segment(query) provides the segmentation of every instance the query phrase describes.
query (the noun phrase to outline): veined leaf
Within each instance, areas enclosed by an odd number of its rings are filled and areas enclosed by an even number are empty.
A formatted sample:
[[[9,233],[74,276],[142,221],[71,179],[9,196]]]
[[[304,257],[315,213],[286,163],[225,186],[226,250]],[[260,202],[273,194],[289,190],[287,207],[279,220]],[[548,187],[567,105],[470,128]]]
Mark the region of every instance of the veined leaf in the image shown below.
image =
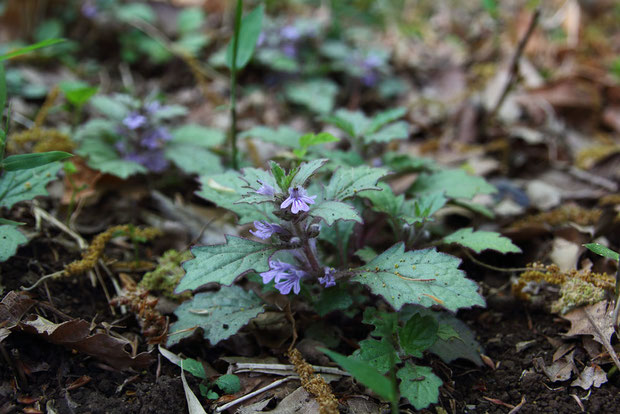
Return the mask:
[[[387,174],[387,170],[380,168],[376,168],[365,166],[360,167],[340,168],[335,172],[325,190],[325,198],[329,200],[343,201],[348,198],[358,195],[361,191],[380,190],[376,182]]]
[[[404,121],[400,121],[388,125],[382,128],[378,131],[373,133],[364,135],[364,143],[369,144],[375,142],[381,143],[385,143],[389,142],[393,140],[400,140],[407,139],[409,135],[409,124]]]
[[[56,175],[62,166],[60,163],[52,163],[46,165],[25,170],[7,171],[0,177],[0,207],[5,207],[10,208],[19,201],[30,200],[39,195],[47,195],[46,186],[49,182],[57,179]]]
[[[488,249],[497,251],[501,253],[520,253],[521,249],[517,246],[513,244],[511,240],[496,232],[482,231],[476,231],[474,232],[472,228],[463,228],[443,238],[443,243],[455,243],[471,249],[478,253]]]
[[[13,225],[0,225],[0,262],[7,260],[15,254],[19,245],[27,243],[28,239]]]
[[[389,123],[395,121],[405,115],[408,109],[402,107],[398,107],[381,112],[375,115],[372,119],[370,125],[366,129],[365,134],[372,134],[379,130],[380,128]]]
[[[431,367],[420,366],[414,365],[408,362],[405,366],[398,371],[396,375],[401,381],[399,388],[402,396],[408,399],[409,401],[417,410],[421,410],[438,401],[439,393],[439,388],[442,384],[442,380],[433,373]]]
[[[327,159],[319,159],[304,163],[300,165],[298,170],[293,177],[290,183],[290,187],[294,187],[299,186],[304,187],[307,181],[310,177],[316,173],[316,171],[328,161]]]
[[[252,319],[264,311],[264,306],[262,301],[255,293],[246,291],[238,286],[234,285],[229,287],[224,286],[218,292],[207,292],[195,294],[194,298],[181,304],[175,311],[178,320],[171,325],[167,345],[171,346],[177,343],[183,338],[191,336],[194,332],[192,328],[202,328],[204,336],[213,346],[235,334]]]
[[[444,191],[446,196],[450,198],[461,198],[470,199],[479,194],[489,194],[497,192],[496,188],[487,182],[484,178],[467,174],[464,169],[451,169],[439,171],[431,174],[422,173],[407,192],[414,193],[423,193]]]
[[[466,279],[463,272],[458,269],[460,260],[452,256],[429,249],[404,252],[404,243],[398,243],[362,267],[352,270],[358,275],[350,280],[367,285],[373,293],[383,296],[397,311],[405,304],[419,304],[425,307],[439,304],[447,309],[455,311],[460,308],[477,305],[484,306],[484,300],[477,292],[477,286],[473,281]]]
[[[322,218],[329,227],[337,220],[348,220],[355,221],[359,223],[363,222],[355,208],[343,202],[331,201],[323,201],[310,209],[309,214],[314,217]]]
[[[214,282],[224,285],[230,285],[240,276],[252,270],[258,273],[269,270],[268,258],[279,249],[270,245],[238,237],[226,235],[226,244],[199,246],[191,249],[195,259],[182,263],[186,273],[175,290],[176,294],[189,289],[195,289],[205,284]]]
[[[392,345],[385,339],[379,341],[374,339],[367,339],[359,342],[360,348],[353,353],[351,357],[358,360],[368,363],[376,369],[382,374],[387,373],[390,369],[392,364],[398,363],[401,361]]]
[[[430,316],[423,316],[419,314],[413,314],[401,329],[399,327],[399,336],[401,348],[410,355],[418,358],[422,358],[422,352],[428,349],[435,343],[438,338],[438,330],[439,326],[435,319]]]

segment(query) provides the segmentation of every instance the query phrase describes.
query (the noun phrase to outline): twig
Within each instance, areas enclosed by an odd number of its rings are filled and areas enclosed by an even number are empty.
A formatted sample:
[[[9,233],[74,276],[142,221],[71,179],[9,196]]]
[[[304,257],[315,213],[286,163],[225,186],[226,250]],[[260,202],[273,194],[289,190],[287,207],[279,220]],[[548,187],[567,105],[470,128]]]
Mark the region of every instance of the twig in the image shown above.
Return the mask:
[[[289,364],[274,364],[252,363],[235,363],[235,368],[232,372],[261,372],[262,370],[277,371],[294,371],[294,366]],[[351,376],[348,372],[332,367],[320,366],[316,366],[312,366],[315,372],[343,376]]]
[[[493,270],[503,272],[525,272],[534,270],[538,270],[534,268],[502,268],[487,264],[473,257],[473,256],[467,249],[463,249],[465,253],[471,261],[483,267]]]
[[[270,384],[257,390],[243,396],[239,398],[221,406],[216,408],[214,412],[221,412],[231,407],[249,399],[264,392],[276,387],[287,381],[300,378],[297,376],[290,376],[288,377],[277,380]]]
[[[507,96],[510,89],[516,78],[518,70],[518,63],[533,32],[540,16],[540,8],[537,8],[534,12],[527,29],[525,33],[519,42],[517,48],[512,56],[509,67],[509,73],[508,78],[501,93],[500,97],[490,113],[489,119],[494,119]]]

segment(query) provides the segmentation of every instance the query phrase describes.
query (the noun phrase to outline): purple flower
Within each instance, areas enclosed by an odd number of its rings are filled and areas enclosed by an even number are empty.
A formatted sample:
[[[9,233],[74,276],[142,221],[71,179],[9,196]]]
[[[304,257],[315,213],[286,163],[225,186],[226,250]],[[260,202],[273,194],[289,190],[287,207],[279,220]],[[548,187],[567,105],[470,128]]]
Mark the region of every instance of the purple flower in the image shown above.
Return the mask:
[[[134,130],[142,126],[146,121],[146,117],[136,112],[131,112],[122,122],[125,126],[131,130]]]
[[[297,49],[295,45],[293,44],[286,44],[281,48],[283,53],[288,57],[293,58],[297,55]]]
[[[264,32],[261,32],[258,37],[256,46],[260,47],[261,46],[263,45],[266,39],[266,36]]]
[[[301,35],[299,31],[296,27],[291,25],[286,25],[288,26],[284,26],[280,31],[280,34],[284,39],[293,41],[298,39]]]
[[[275,188],[265,183],[261,180],[257,180],[261,185],[261,187],[255,192],[262,195],[272,196],[275,195]]]
[[[266,284],[275,279],[275,287],[284,295],[289,294],[292,289],[295,294],[299,294],[301,286],[301,279],[307,275],[306,272],[288,263],[275,260],[269,260],[270,270],[266,272],[260,273],[264,283]]]
[[[293,214],[297,214],[300,211],[309,211],[310,208],[308,204],[314,204],[316,196],[309,196],[306,190],[302,186],[298,186],[293,188],[289,188],[289,197],[281,204],[280,208],[285,209],[292,205],[291,210]]]
[[[279,225],[273,223],[269,223],[265,221],[254,221],[254,225],[257,231],[250,230],[250,233],[257,237],[261,239],[268,239],[273,234],[282,230]]]
[[[146,133],[140,142],[141,146],[150,149],[155,149],[162,148],[165,142],[173,138],[166,127],[159,127],[155,129]]]
[[[289,264],[285,262],[274,260],[269,261],[270,270],[266,272],[260,273],[264,284],[271,282],[274,278],[278,279],[281,275],[295,268],[294,266]]]
[[[318,279],[320,284],[324,285],[325,288],[331,287],[336,285],[335,280],[334,273],[335,275],[335,269],[326,267],[324,269],[324,277],[322,277]]]
[[[162,109],[162,106],[160,102],[158,101],[154,101],[147,103],[144,107],[147,112],[151,114],[153,114]]]
[[[156,150],[152,151],[147,151],[132,153],[125,156],[124,159],[135,162],[142,165],[152,172],[161,172],[168,167],[168,162],[164,156],[163,152],[160,150]]]
[[[290,293],[291,289],[293,290],[295,294],[299,294],[301,286],[301,279],[307,275],[307,273],[299,269],[295,269],[290,272],[281,274],[276,280],[275,288],[279,290],[281,294],[286,295]]]

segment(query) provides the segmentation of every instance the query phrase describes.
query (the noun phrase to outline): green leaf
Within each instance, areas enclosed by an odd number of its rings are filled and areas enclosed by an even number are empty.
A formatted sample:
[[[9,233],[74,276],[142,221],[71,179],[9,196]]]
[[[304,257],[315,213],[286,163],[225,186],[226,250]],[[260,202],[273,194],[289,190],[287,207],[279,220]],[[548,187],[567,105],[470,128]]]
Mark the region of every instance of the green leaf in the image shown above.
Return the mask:
[[[181,116],[187,115],[188,110],[185,106],[179,105],[165,105],[156,111],[152,116],[152,120],[156,122],[161,121],[167,120]]]
[[[419,366],[408,363],[395,374],[401,381],[399,388],[402,396],[408,399],[409,401],[417,410],[421,410],[433,403],[437,403],[439,395],[439,388],[442,384],[442,380],[433,373],[431,367]]]
[[[406,203],[404,215],[412,217],[415,221],[423,220],[429,218],[446,204],[448,200],[446,198],[443,194],[443,192],[429,192],[422,195],[415,200],[413,204],[413,212],[409,207],[411,203]]]
[[[98,92],[98,87],[91,87],[87,84],[83,82],[79,81],[74,82],[70,81],[64,81],[59,84],[60,89],[65,95],[65,96],[70,103],[77,106],[80,106],[84,104],[94,95]]]
[[[452,256],[438,252],[434,249],[428,249],[404,252],[404,243],[398,243],[364,266],[353,270],[357,275],[351,280],[368,286],[373,293],[382,296],[398,311],[405,304],[419,304],[425,307],[439,304],[450,310],[477,305],[484,306],[484,299],[478,294],[476,284],[472,281],[465,278],[464,273],[458,269],[460,260]]]
[[[309,212],[310,216],[321,218],[326,222],[327,226],[332,226],[335,221],[340,220],[351,220],[359,223],[363,223],[361,218],[353,206],[342,202],[332,201],[323,201],[316,205],[312,206]]]
[[[336,352],[323,348],[316,348],[327,355],[349,373],[358,381],[375,392],[382,398],[388,401],[396,400],[396,396],[391,381],[369,364],[340,354]]]
[[[402,194],[398,196],[395,195],[392,190],[386,183],[381,182],[376,185],[382,191],[367,191],[359,196],[369,199],[373,206],[373,210],[378,212],[385,213],[395,218],[400,217],[402,208],[404,201],[404,197]]]
[[[387,373],[391,368],[393,364],[400,363],[400,359],[397,354],[393,346],[384,338],[380,341],[373,339],[367,339],[359,342],[360,348],[352,354],[352,358],[368,363],[375,368],[382,374]]]
[[[393,140],[400,140],[407,139],[409,135],[409,124],[404,121],[394,123],[390,124],[376,132],[371,134],[364,134],[364,143],[369,144],[374,142],[381,143],[387,143]]]
[[[446,196],[450,198],[461,198],[470,199],[479,194],[491,194],[497,192],[496,188],[487,182],[484,178],[467,174],[464,169],[449,169],[430,174],[422,173],[408,191],[414,193],[423,193],[444,191]]]
[[[472,228],[463,228],[443,238],[443,242],[447,244],[455,243],[471,249],[478,253],[488,249],[497,251],[501,253],[520,253],[521,249],[513,244],[511,240],[496,232],[482,231],[476,231],[474,232]]]
[[[192,145],[169,145],[165,152],[165,157],[175,163],[180,169],[189,174],[197,174],[202,175],[206,174],[221,173],[224,169],[218,156],[205,148]]]
[[[138,20],[143,20],[149,23],[154,23],[156,19],[156,15],[153,9],[149,5],[141,3],[127,3],[127,4],[116,5],[116,15],[119,21],[123,22],[128,23]]]
[[[338,142],[340,139],[327,132],[323,132],[318,134],[306,134],[299,138],[299,145],[304,148],[325,143],[334,142]]]
[[[371,261],[376,257],[378,256],[377,252],[372,248],[368,246],[366,246],[354,252],[356,253],[354,254],[361,259],[364,263],[367,263]]]
[[[228,395],[235,394],[241,390],[241,383],[239,377],[233,374],[226,374],[219,377],[214,381],[214,385],[218,386],[221,391]]]
[[[240,134],[239,133],[239,138],[245,139],[246,138],[251,138],[260,140],[266,142],[270,142],[285,147],[294,148],[296,149],[300,147],[299,140],[300,133],[296,130],[288,126],[281,126],[276,129],[263,126],[256,126]]]
[[[269,270],[268,260],[279,248],[271,245],[237,237],[226,235],[226,244],[199,246],[191,249],[195,259],[182,263],[186,273],[175,290],[176,294],[189,289],[195,289],[205,284],[214,282],[224,285],[230,285],[240,276],[251,271],[259,273]]]
[[[28,239],[13,225],[0,225],[0,262],[5,261],[14,255],[17,251],[19,245],[27,243]]]
[[[328,185],[325,189],[325,198],[329,200],[342,201],[348,198],[353,197],[364,191],[376,190],[380,190],[376,182],[387,174],[387,170],[380,168],[376,168],[364,166],[348,168],[344,167],[337,170],[332,177]]]
[[[338,90],[338,86],[334,82],[324,79],[316,79],[305,81],[288,84],[285,89],[285,94],[288,100],[294,103],[307,107],[309,110],[319,114],[326,114],[332,111]]]
[[[61,169],[62,165],[59,163],[53,163],[27,170],[7,171],[0,177],[0,207],[5,207],[10,208],[19,201],[30,200],[39,195],[47,195],[46,186],[49,182],[55,180],[57,172]]]
[[[11,52],[0,56],[0,62],[18,56],[46,47],[54,45],[65,42],[67,39],[48,39],[42,41]]]
[[[410,355],[418,358],[422,358],[422,353],[433,345],[436,341],[438,337],[437,335],[439,326],[435,319],[430,316],[422,316],[419,314],[414,314],[399,331],[400,347]]]
[[[398,325],[398,314],[391,312],[382,312],[373,307],[369,307],[364,310],[362,323],[372,325],[376,328],[371,333],[372,336],[383,338],[391,338],[395,332]]]
[[[97,111],[110,118],[117,121],[121,121],[128,115],[130,111],[128,107],[117,99],[112,98],[107,96],[99,95],[93,97],[90,101],[90,103]]]
[[[196,124],[187,124],[175,129],[171,132],[172,138],[171,142],[181,144],[190,144],[202,147],[209,148],[221,145],[225,140],[225,135],[221,130],[206,127]]]
[[[479,203],[476,203],[469,200],[460,199],[456,200],[452,200],[451,203],[455,205],[460,206],[474,212],[482,215],[491,220],[495,218],[495,213],[487,207]]]
[[[182,339],[193,334],[193,328],[203,328],[204,336],[213,346],[235,334],[252,319],[264,311],[262,300],[252,292],[245,291],[237,285],[228,287],[222,287],[218,292],[207,292],[195,294],[194,298],[181,304],[174,312],[179,319],[171,325],[167,345],[171,346],[178,343]]]
[[[120,159],[114,147],[100,138],[94,137],[89,137],[84,139],[76,153],[84,157],[88,157],[88,165],[92,168],[102,172],[111,174],[124,179],[132,175],[139,173],[146,173],[149,171],[143,166],[135,162]]]
[[[278,187],[284,192],[288,191],[287,175],[283,168],[275,161],[270,161],[270,165],[271,171],[276,182]]]
[[[27,223],[22,222],[18,222],[16,221],[10,220],[3,218],[0,217],[0,225],[5,225],[18,226],[26,224]]]
[[[328,160],[326,159],[317,159],[312,161],[301,164],[290,182],[290,187],[296,187],[298,186],[305,187],[307,180],[315,174],[317,170],[323,166]]]
[[[273,205],[268,203],[258,204],[252,204],[240,203],[248,191],[248,183],[242,179],[237,171],[229,171],[221,174],[209,175],[200,176],[199,180],[202,185],[200,191],[196,192],[197,195],[223,208],[230,210],[238,216],[240,224],[250,223],[256,220],[266,220],[272,222],[277,220],[273,213]]]
[[[235,65],[236,69],[241,69],[247,65],[251,58],[261,31],[262,23],[264,12],[264,5],[261,4],[242,19],[239,34],[238,47]],[[226,66],[231,70],[233,66],[233,46],[235,40],[233,36],[226,50]]]
[[[459,358],[467,359],[479,366],[483,365],[480,355],[484,352],[480,344],[476,341],[474,332],[464,323],[454,315],[448,312],[439,312],[419,306],[411,305],[406,305],[399,313],[399,317],[405,320],[411,315],[416,314],[433,317],[439,325],[438,336],[438,340],[430,347],[429,351],[440,357],[444,362],[449,363]]]
[[[434,160],[428,158],[416,157],[396,152],[386,152],[382,158],[384,165],[393,171],[398,173],[431,171],[440,169]]]
[[[202,363],[194,359],[190,358],[184,359],[159,345],[159,350],[162,355],[171,362],[180,367],[194,376],[198,378],[207,379]]]
[[[380,128],[389,123],[395,121],[405,115],[408,109],[401,107],[395,108],[386,110],[375,115],[372,119],[369,126],[366,128],[365,133],[368,134],[372,134],[379,130]]]
[[[202,9],[198,7],[189,7],[181,10],[177,16],[177,30],[183,34],[199,30],[201,27],[205,19],[205,15]]]
[[[356,131],[354,125],[348,120],[340,117],[336,115],[327,115],[320,118],[325,122],[329,124],[333,125],[340,129],[351,137],[356,137],[355,133]]]
[[[353,234],[355,222],[353,221],[337,221],[332,227],[323,227],[320,232],[318,238],[334,245],[338,250],[335,251],[341,251],[343,256],[347,256],[349,243],[352,234]]]
[[[73,156],[72,154],[61,151],[51,151],[49,152],[13,155],[7,157],[0,162],[0,169],[4,168],[7,171],[12,171],[30,169],[68,158]]]
[[[318,300],[314,304],[315,309],[320,316],[324,316],[335,310],[344,310],[353,304],[353,300],[349,292],[343,287],[337,284],[338,285],[328,288],[322,290]]]
[[[616,261],[620,260],[620,256],[618,252],[613,251],[605,246],[598,243],[590,243],[582,245],[595,253],[602,256]]]

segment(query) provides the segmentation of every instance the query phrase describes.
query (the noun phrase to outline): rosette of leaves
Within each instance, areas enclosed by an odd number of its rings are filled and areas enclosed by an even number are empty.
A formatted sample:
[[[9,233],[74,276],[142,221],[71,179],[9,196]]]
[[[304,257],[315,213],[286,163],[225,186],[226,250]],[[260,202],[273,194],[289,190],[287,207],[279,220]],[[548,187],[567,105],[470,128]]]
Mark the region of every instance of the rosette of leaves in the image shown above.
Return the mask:
[[[332,300],[343,305],[332,309],[344,309],[354,302],[341,299],[349,295],[348,286],[353,283],[364,286],[372,293],[380,296],[397,312],[406,304],[415,304],[425,307],[440,305],[452,311],[484,303],[474,282],[467,279],[459,268],[460,260],[452,256],[429,249],[407,251],[402,243],[398,243],[370,260],[366,265],[357,267],[348,261],[347,254],[337,267],[332,256],[319,250],[317,241],[323,233],[330,233],[336,246],[346,244],[351,235],[348,224],[363,225],[361,197],[365,194],[385,191],[378,181],[388,173],[387,169],[364,166],[339,168],[320,186],[321,169],[327,160],[319,159],[303,163],[287,172],[278,163],[272,162],[270,171],[247,167],[241,174],[233,172],[201,177],[202,187],[198,195],[237,214],[241,223],[255,222],[251,233],[263,241],[228,236],[225,244],[201,246],[193,248],[194,259],[184,263],[185,274],[176,289],[176,293],[214,283],[223,286],[220,292],[224,292],[242,276],[251,273],[258,273],[266,286],[275,282],[275,287],[282,294],[299,294],[301,298],[313,301],[310,291],[318,289],[332,296]],[[195,326],[208,326],[209,320],[205,317],[204,322]],[[243,302],[237,301],[236,307],[246,307]],[[234,333],[229,326],[226,333]]]
[[[366,146],[375,143],[387,143],[393,140],[403,140],[408,138],[409,132],[409,125],[406,121],[400,120],[408,111],[404,108],[395,108],[380,112],[372,117],[368,117],[362,111],[351,111],[344,109],[340,109],[333,114],[323,117],[324,121],[335,126],[345,133],[354,144],[360,147]]]
[[[164,105],[154,99],[148,99],[143,102],[128,95],[118,94],[110,96],[94,96],[89,103],[104,117],[92,119],[77,130],[75,137],[79,144],[78,154],[88,158],[89,167],[124,178],[138,173],[161,172],[167,169],[171,162],[186,173],[193,174],[217,173],[222,171],[220,159],[210,150],[223,143],[225,136],[221,131],[194,124],[188,124],[175,127],[171,125],[172,120],[186,114],[186,108],[178,105]]]

